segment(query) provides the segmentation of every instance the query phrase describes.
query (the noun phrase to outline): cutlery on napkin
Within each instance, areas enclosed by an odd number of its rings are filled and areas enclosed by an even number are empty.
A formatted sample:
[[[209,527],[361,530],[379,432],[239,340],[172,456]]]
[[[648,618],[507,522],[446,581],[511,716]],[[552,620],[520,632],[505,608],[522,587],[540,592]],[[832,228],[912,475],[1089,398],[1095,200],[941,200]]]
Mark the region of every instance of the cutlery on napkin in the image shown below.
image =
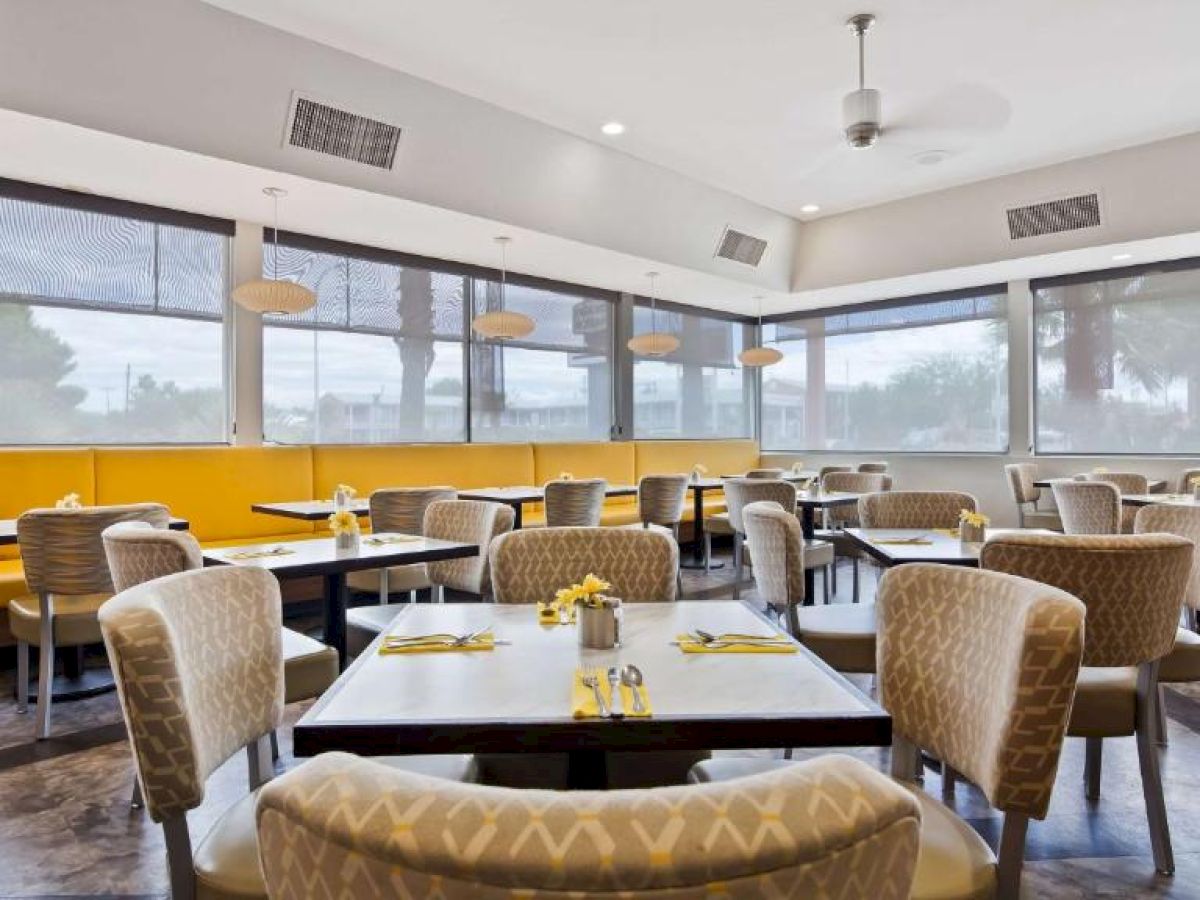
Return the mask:
[[[572,715],[574,719],[595,718],[613,718],[612,687],[609,682],[606,668],[578,668],[574,673],[571,699]],[[632,686],[621,682],[618,686],[620,694],[619,708],[624,711],[622,718],[643,718],[652,716],[652,710],[645,684],[639,686],[642,703],[641,711],[636,711]],[[602,714],[599,698],[603,699],[604,709]]]

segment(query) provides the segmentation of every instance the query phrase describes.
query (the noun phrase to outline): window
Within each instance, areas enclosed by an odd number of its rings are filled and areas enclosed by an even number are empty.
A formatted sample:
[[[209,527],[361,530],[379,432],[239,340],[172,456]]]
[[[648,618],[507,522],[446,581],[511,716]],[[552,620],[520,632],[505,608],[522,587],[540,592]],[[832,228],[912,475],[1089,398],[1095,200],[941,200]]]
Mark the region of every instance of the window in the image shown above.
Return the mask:
[[[299,316],[267,315],[264,320],[264,433],[267,440],[282,443],[322,443],[447,442],[465,439],[464,358],[463,339],[465,278],[457,275],[280,243],[277,276],[304,284],[318,294],[316,307]],[[270,243],[264,247],[264,272],[274,271],[276,248]]]
[[[499,343],[473,336],[471,384],[471,434],[474,441],[576,441],[609,439],[612,420],[612,388],[613,303],[600,297],[579,296],[507,283],[504,294],[504,308],[530,316],[536,324],[534,332],[522,340]],[[500,283],[476,278],[472,282],[476,314],[500,306]]]
[[[1034,295],[1036,448],[1039,453],[1200,453],[1200,283],[1200,261],[1192,260],[1170,265],[1043,280],[1030,284]]]
[[[680,339],[680,347],[673,353],[657,359],[635,357],[633,370],[634,430],[636,438],[726,438],[749,437],[753,434],[753,376],[751,370],[740,367],[737,358],[753,328],[741,321],[675,310],[663,310],[660,305],[652,328],[673,333]],[[652,330],[650,307],[639,300],[634,312],[634,335]]]
[[[228,292],[227,257],[232,224],[90,197],[33,186],[8,182],[2,186],[13,196],[0,196],[0,444],[221,442],[227,438],[223,316]],[[104,205],[130,214],[95,210]]]
[[[765,326],[765,338],[784,352],[784,361],[762,371],[762,445],[773,450],[836,450],[860,452],[1004,452],[1008,443],[1007,306],[1003,287],[997,287],[910,301],[832,311]]]

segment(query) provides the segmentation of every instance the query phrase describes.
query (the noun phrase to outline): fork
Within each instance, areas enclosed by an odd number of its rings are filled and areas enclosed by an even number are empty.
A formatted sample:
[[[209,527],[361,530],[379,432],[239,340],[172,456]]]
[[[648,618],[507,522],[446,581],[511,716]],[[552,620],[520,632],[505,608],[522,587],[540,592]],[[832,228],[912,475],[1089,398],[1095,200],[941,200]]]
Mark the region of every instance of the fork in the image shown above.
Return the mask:
[[[593,669],[583,676],[582,681],[583,685],[592,689],[597,705],[599,715],[603,718],[611,718],[611,713],[604,699],[600,686],[598,676]]]

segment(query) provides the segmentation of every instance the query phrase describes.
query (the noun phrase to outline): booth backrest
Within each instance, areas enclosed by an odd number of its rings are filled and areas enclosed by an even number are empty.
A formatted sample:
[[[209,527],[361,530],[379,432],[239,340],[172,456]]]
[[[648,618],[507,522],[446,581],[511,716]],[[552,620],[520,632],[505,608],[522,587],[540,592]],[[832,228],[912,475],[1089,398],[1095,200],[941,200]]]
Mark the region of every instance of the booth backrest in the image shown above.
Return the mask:
[[[475,488],[514,485],[530,485],[534,483],[533,449],[529,443],[517,444],[471,444],[437,445],[430,444],[355,446],[313,446],[314,477],[310,488],[316,498],[330,497],[339,482],[352,485],[362,497],[381,487],[451,486],[461,490]]]
[[[635,462],[635,445],[631,442],[594,442],[590,443],[538,443],[533,445],[534,465],[534,483],[540,485],[556,478],[563,472],[569,472],[575,478],[603,478],[611,485],[634,485],[637,481]],[[610,498],[609,502],[633,503],[636,498],[624,497],[620,498]]]
[[[29,509],[51,507],[67,494],[76,493],[82,505],[95,504],[95,485],[92,448],[68,449],[47,448],[43,449],[0,449],[0,519],[14,519]],[[0,546],[0,559],[15,558],[18,554],[17,546]]]
[[[709,478],[723,475],[739,475],[759,465],[759,449],[756,441],[750,440],[680,440],[676,441],[636,441],[636,477],[653,474],[689,473],[698,463],[706,467]]]

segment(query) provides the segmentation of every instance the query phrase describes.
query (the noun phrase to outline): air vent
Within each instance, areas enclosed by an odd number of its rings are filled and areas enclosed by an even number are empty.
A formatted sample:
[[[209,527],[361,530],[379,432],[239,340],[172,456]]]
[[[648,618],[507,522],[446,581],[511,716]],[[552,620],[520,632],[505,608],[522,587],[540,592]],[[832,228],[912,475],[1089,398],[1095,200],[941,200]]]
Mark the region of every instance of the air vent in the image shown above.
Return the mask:
[[[384,169],[392,169],[402,130],[397,126],[319,102],[303,96],[295,96],[286,139],[288,145],[301,148]]]
[[[1102,224],[1099,197],[1097,193],[1091,193],[1015,208],[1007,209],[1007,216],[1010,238],[1014,240],[1089,228],[1098,227]]]
[[[723,234],[716,253],[717,257],[737,262],[751,266],[757,266],[761,260],[768,245],[765,240],[748,235],[727,227]]]

